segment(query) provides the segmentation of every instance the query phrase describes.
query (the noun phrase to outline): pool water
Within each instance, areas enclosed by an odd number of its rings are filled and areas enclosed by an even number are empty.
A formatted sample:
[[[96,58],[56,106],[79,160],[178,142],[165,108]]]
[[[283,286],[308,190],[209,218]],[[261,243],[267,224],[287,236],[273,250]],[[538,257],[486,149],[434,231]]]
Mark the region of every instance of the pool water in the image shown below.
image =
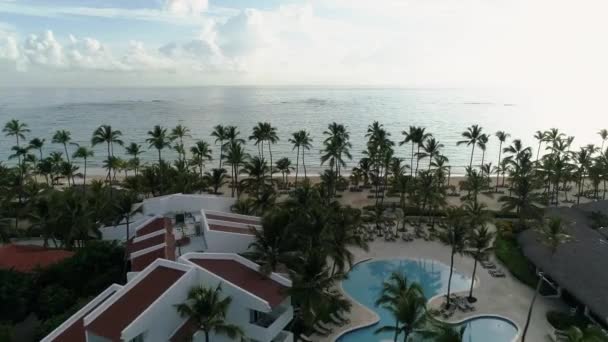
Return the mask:
[[[429,299],[437,295],[446,293],[449,275],[449,266],[434,260],[422,259],[392,259],[388,260],[374,260],[361,263],[353,267],[348,274],[348,278],[342,282],[342,287],[350,297],[375,312],[380,318],[379,323],[352,331],[340,337],[337,341],[342,342],[359,342],[392,341],[395,334],[389,333],[374,334],[375,330],[382,326],[394,324],[394,319],[389,311],[375,305],[376,299],[380,296],[383,282],[389,278],[392,272],[397,271],[405,274],[409,282],[417,282],[422,286],[425,296]],[[510,322],[503,319],[491,317],[482,317],[469,320],[461,324],[466,325],[465,337],[464,341],[471,342],[511,342],[517,334],[517,328]],[[471,279],[454,271],[451,288],[453,293],[470,289]]]

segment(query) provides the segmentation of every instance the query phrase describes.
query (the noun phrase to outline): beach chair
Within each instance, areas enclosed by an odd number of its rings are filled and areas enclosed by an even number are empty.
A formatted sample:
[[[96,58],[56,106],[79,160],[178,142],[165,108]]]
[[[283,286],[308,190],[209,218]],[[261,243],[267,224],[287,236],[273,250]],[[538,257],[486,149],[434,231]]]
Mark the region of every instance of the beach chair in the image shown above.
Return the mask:
[[[314,324],[312,328],[315,333],[322,336],[326,336],[330,334],[331,332],[331,330],[327,331],[327,330],[322,328],[319,324],[319,322],[318,322]]]
[[[341,320],[333,313],[332,312],[329,316],[331,322],[336,325],[343,325],[344,323],[345,322]]]
[[[320,321],[318,321],[317,324],[319,326],[330,333],[333,331],[332,327],[328,324],[332,324],[331,323]]]
[[[337,318],[344,322],[344,324],[348,324],[350,323],[350,319],[347,317],[343,316],[341,312],[336,312],[335,315]]]
[[[303,341],[308,342],[313,342],[313,341],[309,336],[302,334],[300,334],[298,338]]]

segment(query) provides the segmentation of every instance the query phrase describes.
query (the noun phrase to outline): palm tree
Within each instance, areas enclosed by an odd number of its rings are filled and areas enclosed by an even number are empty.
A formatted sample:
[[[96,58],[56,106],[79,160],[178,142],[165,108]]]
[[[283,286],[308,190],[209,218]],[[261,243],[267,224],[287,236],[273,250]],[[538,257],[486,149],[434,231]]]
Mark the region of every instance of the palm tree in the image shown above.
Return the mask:
[[[130,161],[130,162],[133,167],[136,176],[137,176],[139,168],[140,161],[139,160],[139,156],[143,153],[141,145],[138,144],[134,142],[133,142],[125,148],[126,154],[132,157]]]
[[[536,231],[542,244],[549,248],[552,257],[556,253],[559,246],[572,240],[566,231],[562,219],[558,217],[551,217],[544,220],[540,226],[536,228]],[[530,304],[521,340],[524,342],[530,323],[534,305],[538,295],[544,278],[542,271],[538,271],[539,280],[538,278],[535,292]]]
[[[300,149],[302,152],[302,162],[304,169],[306,179],[306,169],[304,161],[304,151],[310,149],[312,141],[308,132],[304,130],[301,130],[296,132],[292,133],[292,138],[289,139],[289,142],[293,144],[293,149],[297,149],[296,169],[296,173],[295,184],[297,187],[298,179],[299,167],[299,163]]]
[[[503,131],[497,131],[495,134],[499,141],[499,151],[498,164],[497,162],[498,167],[496,169],[496,187],[495,191],[498,192],[499,180],[500,173],[501,169],[500,167],[501,163],[502,151],[502,147],[503,145],[510,136],[511,135]]]
[[[115,210],[117,215],[117,220],[116,225],[120,224],[124,219],[126,227],[126,237],[125,244],[126,248],[124,248],[124,271],[126,275],[128,260],[128,247],[130,244],[130,224],[131,218],[137,211],[141,210],[141,206],[134,208],[134,205],[139,202],[138,199],[137,194],[133,192],[124,192],[113,204]]]
[[[349,151],[352,146],[349,140],[350,134],[344,125],[334,122],[329,124],[327,130],[322,133],[328,137],[324,141],[324,153],[321,157],[321,165],[329,161],[331,171],[334,171],[339,178],[341,167],[345,167],[346,163],[343,158],[344,155],[349,159],[353,159]]]
[[[221,283],[214,289],[201,286],[191,288],[188,294],[186,302],[181,304],[176,305],[176,309],[180,316],[191,319],[196,324],[197,328],[204,332],[206,342],[210,342],[210,333],[221,334],[227,335],[230,339],[234,339],[245,336],[240,327],[235,325],[226,323],[226,315],[232,301],[231,297],[226,297],[222,299]]]
[[[257,147],[258,151],[258,156],[261,158],[265,157],[264,156],[264,144],[266,137],[265,138],[264,126],[263,128],[264,123],[260,122],[252,129],[252,134],[247,138],[251,141],[254,141],[254,145]]]
[[[162,172],[163,168],[162,161],[162,155],[161,153],[163,149],[170,146],[170,142],[167,136],[167,129],[161,126],[157,125],[150,131],[148,131],[149,138],[145,141],[149,143],[149,147],[157,148],[158,154],[159,175],[160,183],[160,193],[163,194],[163,176]]]
[[[276,165],[276,169],[281,173],[282,177],[282,181],[285,186],[288,182],[287,183],[288,178],[287,178],[291,171],[292,170],[294,169],[292,165],[291,166],[291,161],[286,157],[285,157],[278,160],[277,159]]]
[[[467,241],[467,223],[465,219],[465,213],[463,209],[458,207],[451,207],[446,210],[446,218],[447,224],[440,233],[440,239],[446,244],[451,246],[450,272],[448,280],[448,285],[446,299],[446,306],[450,307],[450,300],[451,282],[453,273],[454,261],[454,257],[457,253],[461,255],[464,251]]]
[[[45,139],[35,138],[29,141],[29,148],[38,150],[39,154],[39,161],[42,161],[43,159],[43,154],[42,150],[45,142]]]
[[[418,156],[418,160],[429,157],[428,171],[429,169],[430,171],[434,158],[440,154],[440,150],[445,146],[435,139],[431,137],[425,142],[422,148],[424,152]]]
[[[226,175],[227,171],[223,168],[214,168],[209,172],[205,172],[204,176],[204,180],[213,187],[213,193],[218,195],[218,190],[225,184],[227,183],[226,179]]]
[[[472,147],[469,167],[472,167],[472,165],[474,154],[475,146],[480,144],[480,140],[482,136],[482,127],[477,125],[473,125],[468,127],[466,131],[461,134],[465,140],[458,141],[457,144],[458,146],[464,144]]]
[[[5,124],[3,131],[7,137],[14,136],[16,140],[16,146],[20,148],[20,139],[25,139],[25,133],[31,132],[30,131],[27,124],[23,123],[16,119],[12,119]],[[18,158],[18,165],[21,165],[21,154]]]
[[[86,184],[87,166],[87,162],[88,158],[93,157],[94,153],[92,150],[84,146],[78,146],[77,150],[74,153],[72,157],[76,159],[79,158],[83,159],[84,163],[83,184],[83,192],[86,192]]]
[[[368,244],[357,231],[362,227],[363,223],[360,210],[349,207],[342,207],[339,203],[333,202],[330,208],[329,224],[324,228],[323,247],[333,262],[332,270],[331,274],[342,273],[346,270],[347,266],[352,267],[354,260],[354,254],[351,252],[353,247],[368,251]]]
[[[212,151],[209,144],[202,140],[200,140],[195,143],[195,145],[191,147],[191,152],[196,159],[199,163],[200,176],[202,177],[203,173],[204,166],[204,162],[212,160]]]
[[[289,229],[290,219],[289,212],[282,210],[277,210],[271,212],[263,217],[261,224],[263,229],[258,229],[252,228],[250,229],[254,236],[254,241],[248,246],[248,252],[244,253],[245,256],[260,265],[260,270],[263,274],[267,275],[278,270],[279,265],[288,265],[290,261],[294,256],[293,247]]]
[[[417,153],[419,153],[422,146],[426,139],[432,135],[429,133],[425,133],[425,128],[422,127],[410,126],[408,131],[401,131],[405,138],[400,142],[400,146],[409,142],[412,146],[411,153],[411,160],[410,165],[411,175],[414,176],[414,168],[413,164],[415,152],[414,151],[417,146]],[[418,162],[415,169],[416,176],[418,169]]]
[[[67,145],[71,140],[71,134],[69,131],[65,130],[60,130],[56,131],[52,138],[52,143],[62,144],[64,148],[65,153],[67,162],[70,162],[69,153],[67,149]]]
[[[91,141],[93,147],[99,144],[103,143],[107,143],[107,151],[108,161],[113,155],[113,145],[116,144],[123,146],[123,141],[119,138],[122,136],[122,132],[118,130],[113,130],[110,125],[102,125],[96,129],[93,133]],[[111,169],[108,169],[107,179],[111,181]]]
[[[547,136],[546,132],[543,132],[539,130],[535,132],[534,138],[539,142],[537,150],[536,159],[538,162],[539,158],[540,152],[542,145],[543,142],[547,141]]]
[[[171,134],[169,136],[170,140],[174,141],[175,140],[179,140],[179,142],[176,148],[177,151],[182,160],[185,160],[185,151],[183,147],[184,146],[183,141],[184,137],[191,137],[190,133],[190,129],[185,126],[179,124],[171,130]]]
[[[215,140],[215,144],[219,143],[220,147],[220,149],[219,168],[221,169],[222,165],[223,155],[224,145],[224,141],[227,140],[226,128],[224,126],[220,125],[216,125],[214,128],[213,133],[212,131],[211,136],[216,138]]]
[[[234,197],[235,189],[238,197],[240,193],[238,189],[238,175],[241,171],[239,169],[241,165],[245,164],[249,157],[245,151],[241,143],[237,142],[231,142],[228,146],[227,150],[226,159],[227,164],[231,165],[232,191],[232,197]]]
[[[426,320],[426,299],[424,295],[422,287],[417,283],[408,284],[408,281],[405,275],[394,271],[390,276],[388,281],[383,282],[381,295],[376,301],[376,306],[382,306],[391,312],[396,321],[394,326],[388,325],[378,328],[375,332],[376,334],[384,332],[394,332],[394,341],[396,342],[400,334],[403,333],[404,337],[403,341],[406,342],[411,332],[420,327]]]
[[[591,151],[586,148],[581,148],[579,152],[575,153],[576,160],[578,168],[577,170],[578,178],[578,185],[577,204],[580,204],[580,198],[582,195],[584,187],[585,174],[591,165]]]
[[[434,342],[464,342],[464,334],[466,329],[466,325],[455,325],[447,323],[439,322],[435,322],[431,328],[426,330],[420,331],[422,336],[429,339]]]
[[[598,133],[600,136],[602,140],[602,144],[600,150],[601,153],[604,153],[604,146],[607,139],[608,141],[608,130],[606,129],[601,129]]]
[[[467,203],[465,206],[467,214],[472,225],[473,229],[470,233],[467,239],[469,249],[465,252],[474,258],[474,268],[473,268],[471,285],[469,293],[469,301],[473,302],[475,299],[473,296],[473,290],[478,260],[480,260],[487,252],[490,248],[495,234],[489,231],[484,222],[488,219],[484,204],[477,204]]]

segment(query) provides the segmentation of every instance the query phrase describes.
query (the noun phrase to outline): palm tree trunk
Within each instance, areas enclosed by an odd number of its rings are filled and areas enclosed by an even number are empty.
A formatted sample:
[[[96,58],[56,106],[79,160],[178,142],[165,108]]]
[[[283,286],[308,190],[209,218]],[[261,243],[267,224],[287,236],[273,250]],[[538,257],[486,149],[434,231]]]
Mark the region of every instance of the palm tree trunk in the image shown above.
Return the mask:
[[[163,192],[163,179],[162,168],[162,164],[161,149],[158,149],[159,167],[160,188],[160,193],[162,196]]]
[[[222,166],[223,152],[223,140],[220,140],[220,152],[219,167],[221,170]]]
[[[209,332],[207,331],[205,331],[205,342],[209,342],[210,341],[209,336]]]
[[[305,149],[302,149],[302,162],[304,170],[304,175],[306,181],[307,178],[307,172],[305,162]]]
[[[539,145],[537,151],[536,161],[540,160],[539,159],[540,150],[542,145],[542,141],[539,141]]]
[[[399,320],[397,319],[395,323],[395,329],[394,342],[397,342],[397,340],[399,333]]]
[[[452,247],[451,258],[450,271],[448,281],[447,296],[446,303],[447,303],[446,307],[449,308],[450,306],[450,300],[451,284],[453,272],[453,268],[455,251]]]
[[[412,142],[411,159],[410,166],[411,174],[412,178],[414,174],[414,168],[413,164],[414,156],[414,148],[415,146],[413,140]]]
[[[269,152],[270,162],[270,172],[271,184],[272,186],[273,172],[273,165],[272,156],[271,143],[272,142],[268,141]]]
[[[420,160],[419,156],[420,148],[420,144],[418,145],[417,154],[416,152],[417,156],[417,160],[415,174],[417,175],[418,170],[419,166],[419,162]]]
[[[128,260],[128,251],[130,232],[129,226],[130,222],[129,217],[131,215],[127,214],[126,219],[126,242],[125,246],[124,265],[124,272],[125,276],[127,272]]]
[[[536,286],[535,292],[532,298],[532,299],[528,312],[527,316],[526,321],[522,335],[521,342],[525,342],[525,339],[530,323],[534,305],[537,297],[540,291],[540,286],[541,288],[543,278],[540,276]]]
[[[110,163],[111,155],[110,144],[111,143],[107,142],[108,161],[108,174],[106,180],[111,182],[111,170],[112,168]]]
[[[87,159],[85,156],[84,161],[84,167],[83,184],[83,194],[86,194],[86,183],[87,165]]]
[[[499,147],[499,156],[497,166],[496,184],[496,188],[495,191],[498,192],[499,181],[500,171],[501,156],[502,150],[502,142],[501,140]]]
[[[475,148],[475,144],[473,144],[472,149],[471,155],[470,158],[470,163],[469,167],[472,168],[473,157],[474,155]]]
[[[300,153],[299,153],[300,148],[298,145],[297,152],[296,170],[295,183],[296,188],[297,186],[298,181],[299,163],[299,157]]]
[[[479,251],[478,252],[474,258],[474,267],[472,275],[471,284],[469,294],[469,299],[472,299],[473,297],[473,289],[475,281],[476,269],[477,268]]]
[[[231,193],[231,197],[234,197],[235,191],[235,165],[233,164],[231,168],[232,169],[231,172],[232,184],[231,189],[232,187]]]

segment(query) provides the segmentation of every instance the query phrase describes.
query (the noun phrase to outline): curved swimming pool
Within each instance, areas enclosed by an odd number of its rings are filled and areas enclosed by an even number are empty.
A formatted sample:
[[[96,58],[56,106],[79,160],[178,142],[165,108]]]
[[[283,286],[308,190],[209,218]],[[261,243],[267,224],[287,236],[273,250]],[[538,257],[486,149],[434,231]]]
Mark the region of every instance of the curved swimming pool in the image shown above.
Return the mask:
[[[378,323],[370,326],[357,329],[342,335],[337,341],[346,342],[392,341],[394,336],[390,333],[374,334],[375,329],[384,325],[392,325],[394,321],[389,311],[381,307],[376,306],[375,302],[381,292],[383,282],[395,271],[405,273],[409,282],[417,282],[422,286],[425,296],[429,298],[446,293],[449,274],[449,266],[434,260],[422,259],[391,259],[387,260],[374,260],[363,262],[354,266],[348,274],[348,278],[341,283],[345,292],[352,298],[376,313],[380,319]],[[478,317],[460,323],[466,325],[465,341],[472,342],[483,342],[487,341],[500,342],[511,342],[517,336],[517,328],[510,322],[504,319],[493,317]],[[466,290],[470,287],[471,279],[454,271],[452,279],[452,293]]]

